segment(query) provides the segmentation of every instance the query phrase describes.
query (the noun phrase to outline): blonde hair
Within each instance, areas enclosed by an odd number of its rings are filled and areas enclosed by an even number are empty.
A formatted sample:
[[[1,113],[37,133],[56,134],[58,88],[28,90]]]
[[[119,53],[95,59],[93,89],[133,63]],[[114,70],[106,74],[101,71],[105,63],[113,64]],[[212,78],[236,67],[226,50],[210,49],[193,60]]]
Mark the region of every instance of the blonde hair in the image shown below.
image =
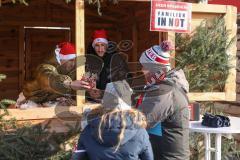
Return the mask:
[[[121,122],[121,126],[120,128],[121,130],[118,136],[118,142],[115,149],[115,152],[119,149],[121,142],[124,137],[124,135],[127,123],[126,120],[126,116],[130,116],[131,119],[134,125],[136,125],[142,128],[146,128],[147,127],[147,123],[146,118],[143,113],[135,109],[125,110],[121,110],[117,108],[113,108],[115,109],[103,109],[104,111],[101,117],[101,120],[98,127],[98,137],[103,143],[102,134],[102,128],[103,130],[105,126],[108,119],[108,124],[111,125],[111,119],[113,118],[117,119],[120,117]]]

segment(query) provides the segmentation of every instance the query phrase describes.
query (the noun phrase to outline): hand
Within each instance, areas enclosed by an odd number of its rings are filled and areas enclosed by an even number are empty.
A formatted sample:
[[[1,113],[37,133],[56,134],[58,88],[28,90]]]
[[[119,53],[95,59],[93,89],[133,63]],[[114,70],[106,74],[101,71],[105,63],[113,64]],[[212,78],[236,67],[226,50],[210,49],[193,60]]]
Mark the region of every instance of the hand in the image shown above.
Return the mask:
[[[88,82],[81,80],[76,80],[69,83],[70,82],[64,82],[64,85],[69,86],[71,89],[76,90],[91,89],[91,87],[89,83],[90,82]]]

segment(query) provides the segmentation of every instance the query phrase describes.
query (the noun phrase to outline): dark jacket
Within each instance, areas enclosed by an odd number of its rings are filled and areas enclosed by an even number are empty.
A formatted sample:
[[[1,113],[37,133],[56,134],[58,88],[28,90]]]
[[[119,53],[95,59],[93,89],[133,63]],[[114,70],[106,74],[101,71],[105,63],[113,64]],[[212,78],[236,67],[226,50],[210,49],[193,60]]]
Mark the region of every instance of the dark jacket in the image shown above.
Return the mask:
[[[143,101],[139,108],[147,117],[150,127],[154,127],[158,122],[161,122],[162,128],[162,135],[159,139],[158,146],[158,152],[160,156],[158,159],[165,160],[188,160],[190,155],[189,146],[189,123],[188,100],[186,94],[188,90],[188,84],[185,78],[184,74],[182,70],[173,73],[168,77],[164,80],[158,84],[147,87],[146,92],[144,96]]]
[[[98,137],[98,127],[100,122],[100,118],[92,119],[87,126],[83,131],[80,136],[77,149],[80,150],[86,150],[88,156],[90,160],[140,160],[138,159],[145,160],[153,160],[153,155],[151,145],[149,141],[148,132],[147,134],[146,130],[134,124],[130,116],[127,116],[126,121],[127,122],[124,137],[121,142],[119,149],[115,152],[116,146],[118,142],[118,136],[120,132],[121,124],[120,117],[116,118],[111,117],[110,124],[108,122],[102,130],[102,134],[103,142]],[[80,160],[80,157],[76,158],[76,159]],[[107,122],[110,120],[107,118]]]
[[[106,86],[107,83],[125,79],[127,79],[129,75],[128,72],[129,72],[127,64],[125,60],[124,59],[123,55],[120,54],[115,51],[110,51],[109,48],[103,57],[99,57],[93,48],[91,44],[88,47],[86,61],[86,71],[95,72],[95,73],[98,72],[98,76],[97,83],[96,85],[97,89],[105,90]]]

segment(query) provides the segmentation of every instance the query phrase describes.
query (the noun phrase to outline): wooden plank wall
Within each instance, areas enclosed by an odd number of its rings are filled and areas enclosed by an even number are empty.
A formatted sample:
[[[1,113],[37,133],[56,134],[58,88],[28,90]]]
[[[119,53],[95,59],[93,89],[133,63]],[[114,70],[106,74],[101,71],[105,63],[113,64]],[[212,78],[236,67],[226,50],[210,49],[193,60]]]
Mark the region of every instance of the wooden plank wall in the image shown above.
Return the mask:
[[[19,92],[19,75],[21,71],[20,72],[19,68],[18,41],[18,37],[19,32],[18,31],[18,27],[14,26],[0,26],[0,73],[7,75],[7,79],[3,80],[0,84],[0,99],[7,97],[8,98],[14,98],[16,97],[18,92]]]
[[[27,79],[31,76],[30,74],[35,67],[45,58],[47,53],[52,52],[56,44],[62,41],[70,38],[73,39],[74,31],[74,20],[75,16],[74,3],[67,4],[63,1],[55,0],[36,0],[32,1],[29,1],[29,6],[22,5],[18,4],[15,5],[9,4],[4,5],[0,7],[0,72],[7,75],[7,79],[0,83],[0,99],[7,98],[13,99],[17,99],[18,95],[21,91],[24,83],[25,78]],[[24,29],[24,26],[31,27],[39,26],[42,27],[70,27],[72,32],[73,33],[69,34],[64,31],[58,30],[35,30],[35,31],[28,29]],[[24,53],[24,47],[29,47],[28,54]],[[30,40],[27,45],[26,40]],[[24,76],[27,71],[27,77]]]
[[[26,76],[25,80],[31,80],[32,77],[35,69],[38,65],[44,61],[44,60],[49,59],[54,56],[55,56],[54,50],[57,44],[61,42],[67,41],[70,39],[70,35],[69,30],[57,30],[53,29],[49,30],[43,29],[35,29],[27,28],[29,29],[25,29],[25,46],[26,50],[25,52],[26,60],[26,64],[25,68]]]
[[[140,6],[138,7],[140,8],[136,11],[135,15],[137,19],[137,38],[138,42],[137,59],[138,60],[141,55],[142,52],[154,45],[160,44],[159,43],[159,32],[148,31],[150,30],[150,3],[146,3],[144,6],[146,7]],[[135,54],[134,56],[136,56]]]
[[[10,34],[5,34],[9,39],[12,35],[11,43],[16,43],[4,45],[9,41],[0,44],[5,46],[6,50],[11,50],[14,55],[21,55],[10,59],[1,59],[2,63],[0,65],[5,65],[5,68],[0,67],[0,73],[6,73],[6,70],[10,70],[4,83],[0,83],[1,87],[0,98],[7,98],[16,99],[18,94],[22,89],[23,84],[25,80],[30,78],[34,68],[53,50],[53,46],[60,40],[66,38],[66,33],[59,31],[53,31],[49,30],[47,34],[44,30],[24,29],[24,26],[31,27],[35,26],[48,27],[71,27],[71,37],[72,42],[75,42],[75,8],[74,3],[67,4],[62,0],[35,0],[33,1],[29,1],[29,6],[19,5],[14,5],[9,4],[5,5],[0,8],[0,27],[8,25],[9,33],[13,27],[15,32]],[[137,61],[141,53],[146,49],[155,44],[159,44],[158,37],[158,32],[149,32],[150,2],[121,2],[117,5],[115,5],[106,3],[102,4],[102,16],[99,17],[96,6],[85,4],[85,44],[86,48],[92,40],[92,34],[95,29],[106,29],[110,40],[118,44],[123,40],[129,40],[133,42],[132,50],[122,51],[128,55],[130,61]],[[4,53],[0,53],[2,57],[7,57]],[[3,93],[8,87],[8,94]],[[12,69],[9,65],[13,66],[15,70]],[[24,48],[28,52],[24,53]],[[10,91],[10,88],[15,89]]]

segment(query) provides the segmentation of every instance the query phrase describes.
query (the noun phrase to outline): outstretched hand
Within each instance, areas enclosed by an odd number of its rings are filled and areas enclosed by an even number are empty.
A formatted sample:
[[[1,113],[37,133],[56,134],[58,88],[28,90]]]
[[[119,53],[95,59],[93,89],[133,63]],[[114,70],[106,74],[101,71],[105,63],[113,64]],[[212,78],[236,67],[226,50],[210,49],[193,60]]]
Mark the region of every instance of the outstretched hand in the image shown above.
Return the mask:
[[[74,80],[76,81],[68,82],[64,82],[64,86],[65,85],[69,87],[74,90],[84,90],[91,89],[92,88],[89,82],[88,82],[81,80]]]

